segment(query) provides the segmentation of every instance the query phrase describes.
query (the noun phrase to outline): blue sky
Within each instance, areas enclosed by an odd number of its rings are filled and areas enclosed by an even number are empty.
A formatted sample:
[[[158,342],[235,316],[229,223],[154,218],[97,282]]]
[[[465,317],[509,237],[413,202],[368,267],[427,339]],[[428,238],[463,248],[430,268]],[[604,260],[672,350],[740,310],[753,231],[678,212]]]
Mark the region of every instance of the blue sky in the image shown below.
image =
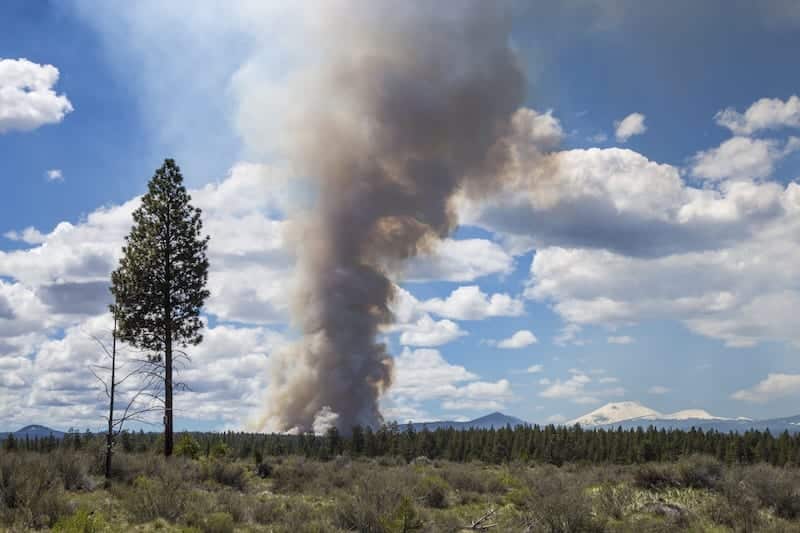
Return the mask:
[[[800,9],[794,2],[674,2],[663,8],[625,0],[615,3],[587,1],[516,6],[510,41],[528,75],[526,107],[536,111],[531,120],[559,138],[557,184],[551,204],[542,203],[540,191],[512,192],[463,206],[462,222],[438,256],[414,259],[404,281],[409,312],[385,337],[398,361],[397,387],[383,399],[384,414],[401,419],[470,418],[497,409],[536,422],[569,420],[610,401],[635,400],[664,412],[700,407],[720,416],[768,417],[795,414],[800,388],[796,303],[800,303],[800,279],[795,272],[800,224],[800,110],[800,73],[794,63],[800,44]],[[315,9],[239,2],[226,13],[192,3],[13,0],[0,6],[0,90],[19,87],[19,76],[45,80],[33,105],[26,90],[0,102],[0,345],[0,430],[31,422],[94,427],[102,401],[85,368],[98,357],[85,332],[104,330],[102,282],[114,264],[136,200],[163,157],[175,157],[206,216],[212,244],[212,297],[207,308],[210,331],[185,378],[196,385],[184,400],[200,407],[182,417],[183,428],[250,428],[259,417],[267,388],[270,355],[293,337],[285,291],[294,269],[281,233],[282,222],[314,197],[281,154],[280,108],[294,103],[290,74],[314,58],[313,41],[305,41],[303,20]],[[519,331],[531,331],[537,341],[507,350],[497,345]],[[25,105],[42,106],[35,118],[19,110]],[[472,299],[445,299],[456,291]],[[627,117],[628,137],[617,125]],[[492,294],[507,298],[491,307]]]

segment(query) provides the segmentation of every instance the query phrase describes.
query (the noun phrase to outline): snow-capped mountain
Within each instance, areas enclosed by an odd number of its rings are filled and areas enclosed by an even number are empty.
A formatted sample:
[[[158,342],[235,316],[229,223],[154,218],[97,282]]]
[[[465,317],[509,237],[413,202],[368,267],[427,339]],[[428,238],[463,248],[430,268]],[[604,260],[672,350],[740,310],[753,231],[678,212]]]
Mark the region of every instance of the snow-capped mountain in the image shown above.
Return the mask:
[[[652,421],[725,421],[730,419],[715,416],[702,409],[690,409],[664,414],[634,401],[624,401],[607,404],[587,414],[567,422],[568,425],[580,424],[585,427],[605,426],[638,422],[637,426],[644,422]]]
[[[687,409],[668,414],[662,415],[661,418],[673,420],[699,419],[708,420],[715,420],[722,419],[721,417],[717,417],[712,415],[706,411],[701,409]]]
[[[587,414],[567,422],[566,425],[572,425],[579,424],[582,426],[600,426],[612,424],[627,420],[636,419],[640,419],[644,417],[661,417],[660,413],[654,410],[644,406],[634,401],[621,401],[607,404]]]

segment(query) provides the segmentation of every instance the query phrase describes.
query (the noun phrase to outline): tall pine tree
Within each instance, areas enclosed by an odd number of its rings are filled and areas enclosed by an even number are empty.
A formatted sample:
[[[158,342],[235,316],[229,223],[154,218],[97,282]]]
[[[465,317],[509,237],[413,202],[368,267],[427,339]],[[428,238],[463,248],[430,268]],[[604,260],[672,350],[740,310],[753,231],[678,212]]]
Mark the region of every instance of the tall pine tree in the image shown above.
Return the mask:
[[[112,274],[111,291],[115,298],[120,339],[148,352],[155,369],[164,375],[164,454],[170,456],[173,450],[173,372],[175,355],[185,354],[179,349],[202,342],[200,311],[209,293],[206,289],[209,265],[206,253],[209,238],[202,236],[201,211],[190,204],[191,199],[184,186],[180,170],[172,159],[166,159],[148,184],[148,192],[143,196],[141,205],[133,214],[134,226],[127,237],[119,267]]]

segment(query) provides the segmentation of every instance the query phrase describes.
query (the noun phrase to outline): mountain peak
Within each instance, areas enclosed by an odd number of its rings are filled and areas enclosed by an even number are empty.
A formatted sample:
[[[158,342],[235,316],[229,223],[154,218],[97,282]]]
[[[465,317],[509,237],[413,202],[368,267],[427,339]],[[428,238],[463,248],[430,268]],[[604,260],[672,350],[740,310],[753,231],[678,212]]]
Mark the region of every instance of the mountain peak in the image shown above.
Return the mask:
[[[691,419],[703,419],[705,420],[720,419],[712,415],[708,412],[702,409],[687,409],[664,415],[661,418],[668,419],[676,419],[680,420]]]
[[[421,431],[424,427],[430,431],[449,428],[458,429],[491,429],[489,428],[500,429],[509,426],[514,427],[528,424],[524,420],[499,412],[494,412],[475,419],[466,421],[432,421],[424,423],[410,423],[415,431]]]
[[[567,422],[567,425],[579,424],[583,426],[609,426],[624,422],[633,423],[642,423],[646,421],[722,421],[727,419],[713,415],[702,409],[686,409],[667,414],[660,413],[635,401],[623,401],[607,404],[587,414]]]
[[[515,426],[518,425],[523,425],[526,423],[519,418],[504,414],[498,411],[496,411],[478,418],[471,421],[473,423],[492,423],[499,427],[503,427],[507,425]]]
[[[20,429],[15,433],[23,433],[43,431],[55,431],[47,427],[36,424],[31,424]]]
[[[587,414],[567,422],[567,425],[572,425],[579,424],[583,426],[590,426],[607,425],[634,418],[653,417],[657,418],[661,416],[659,412],[645,406],[635,401],[622,401],[609,403]]]

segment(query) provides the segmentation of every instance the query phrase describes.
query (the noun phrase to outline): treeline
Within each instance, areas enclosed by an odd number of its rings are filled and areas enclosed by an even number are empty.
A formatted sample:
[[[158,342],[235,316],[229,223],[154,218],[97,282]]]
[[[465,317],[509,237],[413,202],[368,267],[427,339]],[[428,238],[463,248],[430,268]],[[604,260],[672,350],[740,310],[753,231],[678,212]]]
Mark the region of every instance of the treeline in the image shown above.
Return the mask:
[[[414,431],[413,427],[391,424],[374,431],[370,428],[355,427],[349,435],[342,435],[334,427],[324,435],[282,435],[235,432],[213,433],[183,433],[178,440],[176,454],[199,456],[225,455],[245,459],[252,458],[259,463],[264,457],[296,455],[325,460],[341,455],[357,457],[397,457],[410,461],[421,456],[458,462],[480,461],[497,464],[518,461],[560,465],[564,463],[631,464],[655,461],[669,462],[693,454],[711,455],[728,464],[747,464],[764,462],[779,466],[800,465],[800,434],[783,433],[776,436],[769,432],[721,433],[717,431],[648,429],[587,430],[580,427],[544,426],[519,426],[515,428],[457,430],[445,429]],[[45,452],[61,447],[79,448],[97,446],[101,436],[73,433],[60,440],[50,437],[42,439],[5,440],[4,449],[22,449]],[[118,440],[118,448],[128,453],[155,452],[163,447],[163,435],[139,432],[123,432]]]

